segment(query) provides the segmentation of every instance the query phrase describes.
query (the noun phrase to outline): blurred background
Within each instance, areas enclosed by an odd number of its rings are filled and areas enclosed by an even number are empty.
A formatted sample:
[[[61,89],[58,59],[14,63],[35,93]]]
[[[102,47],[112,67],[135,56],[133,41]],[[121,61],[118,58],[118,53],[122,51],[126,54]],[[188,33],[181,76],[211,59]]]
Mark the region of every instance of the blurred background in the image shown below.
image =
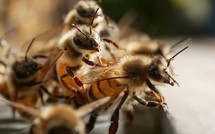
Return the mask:
[[[99,3],[103,9],[106,15],[107,15],[112,19],[117,22],[121,22],[123,17],[130,13],[132,17],[133,21],[131,25],[133,27],[137,30],[148,34],[152,37],[165,37],[188,36],[213,36],[215,33],[215,0],[159,0],[161,1],[153,0],[108,0],[100,0]],[[73,6],[76,0],[48,0],[44,1],[30,0],[32,1],[24,0],[0,0],[0,35],[4,35],[6,32],[12,34],[12,38],[16,40],[17,42],[25,40],[45,31],[57,25],[61,24],[64,17],[67,13]]]
[[[138,108],[135,116],[134,123],[128,127],[121,119],[121,126],[118,134],[132,133],[135,134],[142,134],[143,131],[147,134],[176,134],[203,134],[211,134],[215,133],[214,120],[215,122],[215,91],[214,80],[215,72],[215,63],[213,62],[215,57],[215,41],[213,38],[215,34],[215,0],[128,0],[103,0],[99,2],[105,14],[119,24],[130,20],[125,18],[130,15],[132,22],[130,26],[140,32],[145,33],[154,38],[162,38],[171,45],[185,37],[190,37],[194,39],[189,44],[191,47],[180,55],[173,63],[176,71],[179,76],[177,80],[180,84],[180,88],[174,87],[161,88],[161,91],[164,95],[169,105],[169,115],[160,110],[154,110],[143,108]],[[76,0],[45,0],[41,1],[35,0],[0,0],[0,37],[8,39],[9,43],[17,45],[22,44],[43,32],[56,27],[63,22],[63,18],[74,5]],[[100,121],[91,134],[95,134],[108,133],[105,130],[109,124],[109,117],[103,125]],[[0,124],[0,130],[5,127]],[[0,114],[0,117],[7,117]],[[126,129],[122,129],[124,125]]]

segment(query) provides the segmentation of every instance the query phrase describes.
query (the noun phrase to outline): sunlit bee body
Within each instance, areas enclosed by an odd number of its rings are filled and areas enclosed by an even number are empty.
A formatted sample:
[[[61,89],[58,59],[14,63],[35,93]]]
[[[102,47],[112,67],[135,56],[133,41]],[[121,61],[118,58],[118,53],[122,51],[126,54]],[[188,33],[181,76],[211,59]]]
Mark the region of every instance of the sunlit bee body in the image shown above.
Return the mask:
[[[24,105],[23,104],[15,103],[11,101],[6,100],[2,98],[0,98],[0,102],[1,101],[12,107],[22,110],[27,113],[32,115],[35,119],[32,125],[30,130],[30,134],[85,134],[85,124],[83,120],[84,116],[85,117],[97,108],[105,104],[109,99],[108,97],[103,99],[90,103],[84,106],[83,106],[76,110],[72,109],[69,105],[63,104],[57,104],[53,105],[45,106],[41,108],[40,112],[39,112],[32,108]]]
[[[80,78],[84,81],[89,80],[94,81],[90,87],[87,91],[90,98],[93,100],[93,98],[96,99],[102,98],[103,96],[107,96],[115,94],[119,94],[123,91],[128,90],[130,95],[132,96],[135,94],[139,95],[138,94],[142,93],[147,92],[148,88],[147,84],[146,86],[146,81],[150,81],[156,85],[160,83],[161,84],[169,84],[173,85],[174,82],[171,82],[172,78],[171,80],[170,74],[172,74],[172,72],[166,72],[170,70],[167,67],[167,61],[161,56],[157,56],[137,55],[129,55],[131,56],[126,56],[120,60],[120,62],[112,66],[106,68],[100,69],[95,69],[91,71],[82,77]],[[86,82],[89,83],[91,82]],[[111,90],[106,90],[109,89]]]
[[[111,133],[116,130],[118,122],[118,116],[119,110],[129,95],[130,100],[137,101],[143,105],[150,107],[161,107],[165,106],[164,98],[160,95],[155,86],[167,84],[174,85],[174,83],[178,83],[171,77],[172,72],[169,72],[169,67],[167,61],[164,57],[156,55],[155,56],[139,55],[130,55],[122,58],[118,63],[113,65],[109,67],[100,69],[96,68],[90,71],[86,74],[80,79],[85,82],[82,83],[88,83],[92,84],[86,89],[89,101],[96,100],[107,96],[111,96],[109,103],[106,108],[112,104],[120,95],[124,93],[121,101],[119,105],[116,109],[111,119],[112,123],[110,130]],[[91,116],[91,119],[89,123],[89,130],[91,130],[93,126],[93,120],[95,124],[96,114]],[[147,93],[151,93],[155,99],[147,101],[144,97]]]

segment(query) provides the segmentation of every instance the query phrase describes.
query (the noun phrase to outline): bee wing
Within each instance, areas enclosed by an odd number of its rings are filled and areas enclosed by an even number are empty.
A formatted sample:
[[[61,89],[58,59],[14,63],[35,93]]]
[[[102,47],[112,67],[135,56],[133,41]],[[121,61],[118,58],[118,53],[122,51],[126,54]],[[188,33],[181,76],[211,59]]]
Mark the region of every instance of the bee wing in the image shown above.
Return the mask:
[[[90,70],[91,71],[87,73],[80,77],[81,81],[85,84],[89,84],[97,81],[104,80],[110,78],[116,77],[118,76],[122,76],[120,72],[119,73],[118,69],[114,69],[114,67],[110,67],[106,68],[97,68]]]
[[[53,52],[47,61],[44,65],[42,69],[42,73],[43,72],[41,76],[42,80],[46,80],[47,78],[48,73],[53,67],[56,63],[58,59],[62,56],[63,52],[63,50],[61,49],[55,49],[57,50]]]
[[[56,26],[56,27],[45,32],[40,34],[41,35],[36,36],[36,41],[35,39],[33,46],[32,44],[31,48],[29,52],[29,55],[34,55],[40,53],[48,53],[55,49],[56,48],[56,44],[61,36],[62,33],[64,28],[67,25],[65,24],[61,24],[63,25]],[[21,46],[21,51],[26,51],[30,43],[30,41],[28,41]]]
[[[93,111],[97,108],[107,103],[110,99],[110,97],[106,97],[101,99],[100,99],[96,101],[90,103],[83,106],[78,109],[77,108],[77,112],[80,117],[84,117],[88,115],[89,113]]]
[[[41,118],[41,117],[39,113],[39,112],[34,109],[30,107],[26,106],[25,105],[10,101],[1,97],[0,96],[0,101],[12,107],[23,110],[24,111],[29,114],[33,115],[35,117]]]

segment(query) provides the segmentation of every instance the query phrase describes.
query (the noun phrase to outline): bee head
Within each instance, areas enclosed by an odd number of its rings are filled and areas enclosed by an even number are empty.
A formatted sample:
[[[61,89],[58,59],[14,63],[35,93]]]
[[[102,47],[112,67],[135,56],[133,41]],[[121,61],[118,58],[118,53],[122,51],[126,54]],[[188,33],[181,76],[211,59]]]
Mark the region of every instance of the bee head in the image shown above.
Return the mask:
[[[43,117],[39,120],[37,120],[38,122],[34,125],[36,125],[41,128],[44,133],[51,134],[84,134],[84,124],[76,112],[69,106],[62,104],[58,104],[56,105],[51,105],[43,108],[42,110],[41,117]]]
[[[97,32],[92,29],[90,32],[86,30],[83,30],[83,31],[77,27],[78,26],[72,25],[80,32],[76,32],[78,33],[74,36],[73,41],[76,47],[82,50],[86,50],[94,52],[96,52],[100,51],[99,48],[99,44],[100,38]]]
[[[78,3],[76,8],[77,12],[81,17],[86,18],[91,18],[93,17],[95,12],[98,7],[97,3],[94,1],[79,1],[79,3]]]
[[[161,56],[155,56],[151,66],[150,65],[149,73],[149,77],[150,75],[152,79],[158,82],[165,83],[169,84],[173,86],[175,82],[179,87],[179,84],[177,82],[170,74],[174,74],[170,66],[170,62],[178,55],[189,47],[190,46],[187,46],[181,50],[174,55],[169,59],[167,59],[164,57],[160,55]]]
[[[20,61],[16,61],[13,65],[13,69],[15,73],[15,75],[17,78],[24,79],[29,77],[35,74],[36,72],[37,74],[37,71],[41,69],[41,65],[34,61],[29,58],[27,59],[28,60],[24,59]]]
[[[160,56],[156,56],[149,69],[149,76],[155,81],[160,83],[164,83],[169,84],[173,86],[175,82],[178,86],[178,84],[173,78],[170,74],[174,74],[171,68],[169,67],[171,66],[167,66],[168,64],[167,60],[164,57]]]

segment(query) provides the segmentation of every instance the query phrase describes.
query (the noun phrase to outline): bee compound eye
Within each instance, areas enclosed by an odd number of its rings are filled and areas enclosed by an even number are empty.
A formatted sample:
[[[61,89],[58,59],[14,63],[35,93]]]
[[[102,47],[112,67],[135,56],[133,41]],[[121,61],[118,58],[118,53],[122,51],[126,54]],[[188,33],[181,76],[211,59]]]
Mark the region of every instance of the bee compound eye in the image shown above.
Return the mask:
[[[26,78],[34,74],[40,69],[41,69],[41,65],[37,63],[32,60],[28,59],[27,61],[23,60],[20,62],[15,62],[13,66],[13,69],[15,73],[16,77],[21,78]]]
[[[159,75],[158,67],[154,66],[153,65],[150,69],[150,75],[156,80],[160,78],[160,73]]]

